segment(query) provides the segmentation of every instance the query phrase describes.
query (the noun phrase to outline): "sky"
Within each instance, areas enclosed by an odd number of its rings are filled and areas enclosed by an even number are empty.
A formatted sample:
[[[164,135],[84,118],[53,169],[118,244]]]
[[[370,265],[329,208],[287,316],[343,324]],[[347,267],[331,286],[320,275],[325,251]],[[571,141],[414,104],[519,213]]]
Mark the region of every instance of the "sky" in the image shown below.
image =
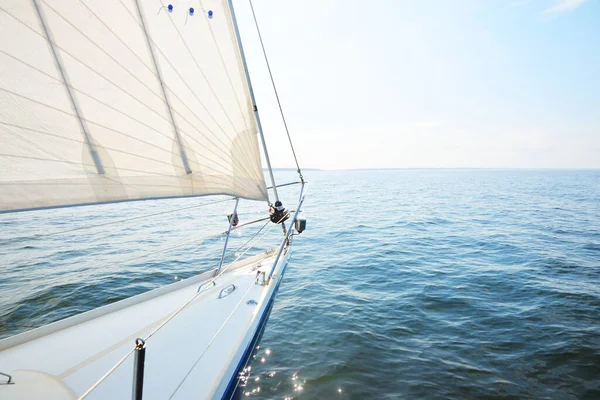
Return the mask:
[[[372,168],[600,168],[600,0],[375,0],[371,1],[339,0],[253,0],[270,63],[301,167],[327,169]],[[272,89],[247,0],[233,0],[273,167],[294,167],[293,160]]]

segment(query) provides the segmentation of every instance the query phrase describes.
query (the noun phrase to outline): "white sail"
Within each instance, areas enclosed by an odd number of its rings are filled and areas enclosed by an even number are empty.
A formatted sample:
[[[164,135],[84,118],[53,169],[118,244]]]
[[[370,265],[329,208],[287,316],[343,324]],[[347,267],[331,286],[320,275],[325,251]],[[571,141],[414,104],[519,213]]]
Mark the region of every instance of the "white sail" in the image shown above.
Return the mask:
[[[181,1],[163,2],[155,0],[5,0],[0,3],[0,211],[150,198],[227,194],[258,200],[267,198],[258,145],[256,121],[227,0]]]

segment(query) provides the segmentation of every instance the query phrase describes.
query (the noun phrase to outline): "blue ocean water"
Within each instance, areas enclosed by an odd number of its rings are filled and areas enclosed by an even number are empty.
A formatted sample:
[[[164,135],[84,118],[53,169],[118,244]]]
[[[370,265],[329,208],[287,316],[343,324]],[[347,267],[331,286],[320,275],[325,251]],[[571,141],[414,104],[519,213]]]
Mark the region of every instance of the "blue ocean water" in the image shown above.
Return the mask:
[[[374,399],[508,398],[559,399],[600,398],[600,170],[367,170],[363,171],[307,171],[310,182],[305,208],[309,228],[295,239],[294,252],[252,368],[250,383],[242,390],[249,397],[271,399]],[[226,227],[225,213],[231,212],[232,201],[191,209],[214,198],[142,202],[0,215],[0,338],[184,278],[208,268],[218,260],[222,237],[201,239]],[[265,205],[251,202],[240,211],[242,222],[265,215]],[[255,232],[248,229],[237,233],[232,248],[242,244]],[[284,199],[292,206],[297,187],[282,189]],[[293,173],[279,171],[280,182],[294,180]],[[72,229],[105,223],[93,229]],[[140,217],[165,212],[150,218]]]

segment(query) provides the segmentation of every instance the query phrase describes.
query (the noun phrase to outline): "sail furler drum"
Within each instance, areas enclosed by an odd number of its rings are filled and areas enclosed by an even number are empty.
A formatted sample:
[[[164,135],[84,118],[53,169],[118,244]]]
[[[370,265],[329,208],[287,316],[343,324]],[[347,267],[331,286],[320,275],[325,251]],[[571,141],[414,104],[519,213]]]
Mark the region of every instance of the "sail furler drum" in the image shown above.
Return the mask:
[[[0,5],[0,60],[0,103],[3,111],[0,117],[0,186],[0,211],[4,211],[139,199],[224,194],[250,199],[267,200],[267,192],[260,160],[257,121],[227,0],[211,2],[211,10],[193,9],[178,3],[165,11],[161,2],[107,0],[102,2],[59,0],[8,0]]]

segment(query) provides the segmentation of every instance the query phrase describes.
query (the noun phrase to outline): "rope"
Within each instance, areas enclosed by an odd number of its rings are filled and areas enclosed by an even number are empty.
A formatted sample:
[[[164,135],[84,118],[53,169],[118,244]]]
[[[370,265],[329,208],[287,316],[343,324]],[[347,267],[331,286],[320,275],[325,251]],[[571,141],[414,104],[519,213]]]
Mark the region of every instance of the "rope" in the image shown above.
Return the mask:
[[[78,398],[78,400],[82,400],[86,397],[114,371],[131,355],[136,348],[135,346],[125,355],[110,369],[84,393]]]
[[[124,219],[113,221],[109,221],[104,223],[93,225],[80,227],[69,230],[54,232],[46,234],[39,234],[32,237],[32,239],[38,239],[38,238],[51,236],[69,233],[76,231],[95,228],[113,224],[118,224],[140,219],[152,217],[165,214],[178,212],[180,211],[192,209],[215,204],[232,200],[231,197],[227,199],[204,203],[197,205],[174,209],[169,210],[156,213],[150,214]]]
[[[206,289],[222,275],[237,261],[242,257],[273,229],[277,225],[273,224],[268,230],[233,261],[224,268],[222,270],[219,274],[214,277],[196,293],[184,304],[166,319],[148,335],[144,339],[145,342],[156,333],[170,321],[184,309]],[[87,390],[78,400],[84,399],[128,358],[136,348],[135,346],[125,355],[106,373]],[[268,224],[266,224],[260,229],[262,230]],[[230,318],[229,316],[225,322],[227,322]],[[213,339],[208,345],[212,344]],[[216,333],[219,333],[222,328],[221,329]]]
[[[217,237],[227,233],[227,231],[224,231],[201,238],[188,241],[166,248],[160,249],[156,251],[147,253],[131,258],[119,262],[119,266],[136,260],[150,256],[162,253],[192,244],[197,242],[201,242],[211,238]],[[249,239],[246,243],[235,250],[234,254],[242,248],[259,233],[269,223],[267,222],[258,232]],[[239,226],[235,228],[239,228],[258,222],[265,220],[263,219],[258,219],[260,220],[251,221],[243,225]]]
[[[269,233],[272,228],[276,226],[275,223],[258,239],[233,261],[226,267],[222,269],[222,271],[207,283],[201,290],[196,293],[181,307],[177,310],[147,336],[143,339],[146,341],[152,337],[156,333],[171,320],[193,301],[197,296],[203,292],[206,288],[211,287],[210,284],[214,282],[221,276],[237,261],[243,256],[259,241],[267,234]]]
[[[126,259],[110,265],[124,265],[137,260],[158,254],[164,253],[172,250],[186,246],[191,245],[197,242],[202,242],[208,239],[214,238],[222,235],[228,233],[225,231],[206,236],[201,238],[188,241],[169,247],[160,249],[152,252],[145,253],[141,255]],[[244,225],[248,225],[265,220],[263,219],[258,219],[260,220],[250,221]],[[265,227],[263,226],[253,237],[248,240],[251,240]],[[234,253],[240,250],[245,244],[237,249]],[[238,226],[239,229],[243,226]]]
[[[236,249],[233,253],[234,254],[241,250],[243,248],[252,240],[269,224],[270,220],[270,219],[268,216],[267,218],[254,221],[244,224],[246,225],[264,220],[268,220],[267,221],[256,233],[241,246]]]
[[[253,5],[252,0],[249,0],[249,2],[252,12],[253,17],[260,41],[263,53],[270,77],[281,115],[287,135],[291,148],[297,168],[297,172],[302,183],[304,183],[304,180],[299,164],[289,131],[282,107],[272,73],[266,52],[257,19],[255,13]]]
[[[185,381],[205,354],[206,352],[224,328],[225,326],[242,303],[246,296],[255,285],[250,285],[247,291],[242,295],[240,299],[226,319],[211,339],[195,362],[184,377],[177,386],[176,388],[169,398],[172,399]]]

